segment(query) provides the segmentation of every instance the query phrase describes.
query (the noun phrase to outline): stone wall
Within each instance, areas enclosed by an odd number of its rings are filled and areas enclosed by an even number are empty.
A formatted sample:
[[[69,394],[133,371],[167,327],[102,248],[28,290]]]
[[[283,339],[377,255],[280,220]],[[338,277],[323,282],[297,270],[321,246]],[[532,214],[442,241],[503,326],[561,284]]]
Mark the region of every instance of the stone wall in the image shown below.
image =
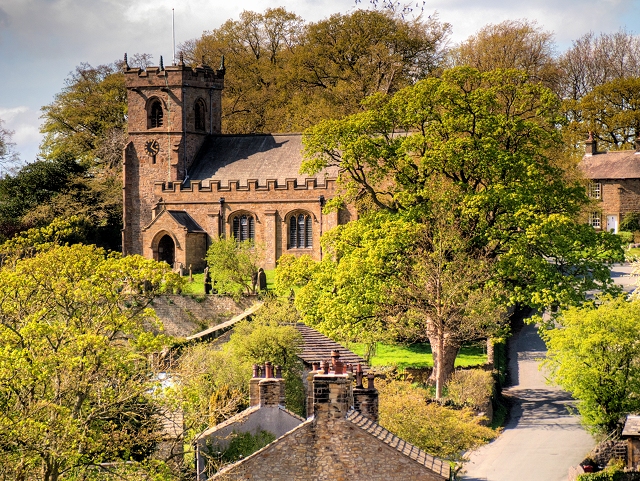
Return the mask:
[[[231,298],[223,296],[213,295],[195,297],[180,295],[165,295],[154,299],[152,307],[162,322],[167,334],[178,337],[186,337],[210,327],[226,321],[232,317],[241,313],[255,302],[255,298],[243,298],[237,303]]]
[[[601,225],[604,230],[606,227],[606,215],[614,215],[618,216],[618,223],[622,220],[625,214],[633,212],[640,212],[640,179],[617,179],[615,180],[599,180],[595,182],[601,182],[601,202],[597,205],[602,212]]]

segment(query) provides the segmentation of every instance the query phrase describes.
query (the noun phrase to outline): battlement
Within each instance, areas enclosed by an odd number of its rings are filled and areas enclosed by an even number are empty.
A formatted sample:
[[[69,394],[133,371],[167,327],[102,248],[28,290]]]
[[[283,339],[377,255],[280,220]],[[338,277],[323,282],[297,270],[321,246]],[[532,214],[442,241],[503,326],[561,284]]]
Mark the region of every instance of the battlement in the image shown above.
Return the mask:
[[[254,192],[258,193],[262,192],[281,191],[305,191],[316,190],[331,191],[335,190],[335,185],[336,179],[328,178],[321,182],[316,178],[306,178],[303,184],[296,179],[286,179],[280,182],[276,179],[267,179],[264,185],[259,184],[258,180],[250,179],[243,182],[239,180],[232,180],[225,183],[224,185],[221,181],[215,180],[208,181],[208,185],[199,180],[195,180],[185,184],[178,182],[155,182],[154,187],[154,193],[159,196],[170,194],[189,193],[218,193],[241,192],[249,193]]]
[[[127,88],[133,88],[149,86],[156,84],[170,87],[191,86],[196,87],[217,88],[222,89],[225,74],[224,59],[223,57],[219,69],[215,70],[211,67],[207,65],[201,64],[195,67],[188,66],[184,62],[183,56],[181,53],[179,63],[175,65],[164,66],[161,58],[161,62],[159,66],[150,66],[145,69],[139,68],[133,68],[128,65],[127,56],[125,53],[124,62],[125,66],[124,70],[125,76],[125,80]]]

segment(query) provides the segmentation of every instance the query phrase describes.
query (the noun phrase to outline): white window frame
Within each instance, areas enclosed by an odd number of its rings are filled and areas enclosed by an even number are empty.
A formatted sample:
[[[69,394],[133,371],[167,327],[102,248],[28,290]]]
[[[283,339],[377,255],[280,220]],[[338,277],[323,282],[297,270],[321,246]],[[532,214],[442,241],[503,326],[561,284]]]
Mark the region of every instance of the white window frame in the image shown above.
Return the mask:
[[[599,182],[590,181],[592,182],[589,182],[588,191],[588,195],[590,198],[597,199],[601,199],[602,188],[602,184]]]
[[[594,228],[601,228],[602,224],[601,219],[601,213],[596,211],[597,212],[590,212],[589,215],[589,224]]]

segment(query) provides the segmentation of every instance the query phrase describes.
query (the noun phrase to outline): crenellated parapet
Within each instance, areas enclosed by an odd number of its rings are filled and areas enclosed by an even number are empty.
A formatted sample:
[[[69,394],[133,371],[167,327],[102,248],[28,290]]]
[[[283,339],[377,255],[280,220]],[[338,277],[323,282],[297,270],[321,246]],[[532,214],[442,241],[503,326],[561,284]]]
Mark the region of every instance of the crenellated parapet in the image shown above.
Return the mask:
[[[203,193],[208,195],[215,194],[225,194],[237,192],[248,193],[266,193],[278,191],[285,191],[302,193],[306,191],[320,191],[324,194],[335,191],[335,187],[336,179],[330,178],[323,179],[313,178],[306,178],[303,183],[296,179],[287,179],[283,182],[276,179],[266,179],[265,183],[261,185],[258,180],[235,180],[224,182],[212,180],[206,182],[198,181],[192,181],[187,183],[175,182],[155,182],[154,187],[154,193],[158,196],[164,196],[172,194],[194,194]]]

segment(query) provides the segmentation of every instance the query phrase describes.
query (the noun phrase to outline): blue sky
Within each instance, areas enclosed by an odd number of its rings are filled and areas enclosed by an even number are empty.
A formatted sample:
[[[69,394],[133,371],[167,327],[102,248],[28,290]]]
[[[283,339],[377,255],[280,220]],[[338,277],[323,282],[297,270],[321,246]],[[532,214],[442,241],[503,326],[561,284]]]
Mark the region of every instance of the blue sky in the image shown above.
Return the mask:
[[[353,0],[246,0],[242,2],[208,0],[0,0],[0,60],[2,80],[0,84],[0,119],[5,120],[5,127],[15,131],[13,140],[22,160],[35,161],[41,139],[39,132],[40,107],[51,102],[55,94],[61,90],[68,75],[81,61],[97,65],[120,59],[124,53],[146,52],[152,54],[156,64],[162,54],[168,63],[172,54],[171,25],[171,8],[175,9],[177,43],[200,36],[203,32],[217,27],[229,18],[236,18],[242,10],[264,11],[268,7],[283,6],[310,21],[317,20],[338,12],[347,12],[355,8]],[[437,11],[441,19],[453,25],[452,42],[460,42],[488,23],[497,23],[506,19],[534,19],[546,30],[554,32],[559,49],[563,50],[571,45],[571,41],[588,32],[614,32],[622,28],[634,33],[640,33],[640,0],[426,0],[425,14]],[[366,7],[368,0],[363,0],[360,5]]]

